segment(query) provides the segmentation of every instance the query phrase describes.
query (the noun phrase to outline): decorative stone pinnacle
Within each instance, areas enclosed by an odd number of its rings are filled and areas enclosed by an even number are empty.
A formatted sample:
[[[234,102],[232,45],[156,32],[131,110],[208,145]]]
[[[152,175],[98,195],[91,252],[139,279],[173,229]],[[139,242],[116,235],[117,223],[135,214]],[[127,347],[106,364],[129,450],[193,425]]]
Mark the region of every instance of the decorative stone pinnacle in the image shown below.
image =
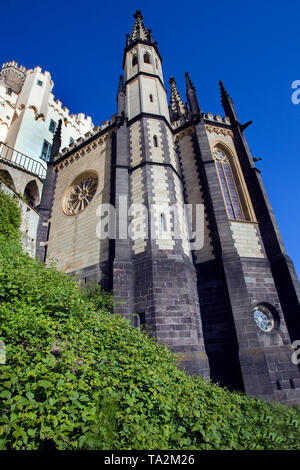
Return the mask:
[[[122,74],[121,76],[120,74],[119,80],[118,93],[125,93],[124,79]]]
[[[178,91],[174,77],[170,77],[169,82],[171,87],[170,104],[171,121],[178,119],[181,116],[185,114],[186,110],[184,103]]]
[[[219,81],[219,83],[221,94],[221,99],[223,104],[224,104],[223,102],[224,100],[228,100],[228,101],[232,102],[232,100],[229,94],[224,86],[223,82],[221,81]]]
[[[151,29],[147,30],[143,22],[143,17],[140,10],[136,10],[135,14],[133,15],[135,19],[135,21],[132,32],[131,37],[131,41],[140,40],[152,42],[152,40],[153,42]]]
[[[53,162],[54,158],[59,152],[61,145],[61,135],[62,119],[60,119],[55,133],[53,139],[52,148],[51,146],[50,162]]]
[[[185,72],[186,84],[187,91],[194,90],[192,91],[196,92],[195,88],[191,80],[188,72]]]
[[[224,86],[223,82],[220,79],[219,84],[221,92],[221,95],[223,95],[223,94],[227,96],[228,98],[229,96],[229,95],[227,91]]]
[[[185,73],[186,83],[186,93],[188,101],[190,106],[190,110],[193,115],[201,115],[195,88],[189,76],[188,72]]]

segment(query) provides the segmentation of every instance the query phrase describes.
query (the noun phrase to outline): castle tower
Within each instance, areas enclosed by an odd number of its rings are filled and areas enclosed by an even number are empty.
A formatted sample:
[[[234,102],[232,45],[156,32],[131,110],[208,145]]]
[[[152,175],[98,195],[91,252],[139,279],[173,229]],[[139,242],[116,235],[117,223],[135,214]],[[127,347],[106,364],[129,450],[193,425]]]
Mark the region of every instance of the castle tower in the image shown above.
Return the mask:
[[[196,372],[206,376],[210,375],[204,346],[197,290],[196,276],[189,247],[185,218],[182,213],[184,200],[182,178],[173,138],[166,91],[164,84],[160,56],[157,45],[153,40],[151,31],[146,29],[141,12],[137,11],[134,16],[135,22],[131,36],[127,36],[127,42],[124,54],[125,90],[119,87],[118,100],[118,119],[119,125],[116,136],[116,166],[115,203],[117,208],[120,201],[128,196],[130,231],[130,240],[116,240],[113,279],[114,295],[122,302],[116,306],[119,313],[137,313],[140,323],[145,323],[147,331],[175,351],[181,353],[184,367],[190,372]],[[177,228],[178,237],[174,236]],[[125,119],[121,117],[123,110]],[[126,97],[123,102],[124,92]]]

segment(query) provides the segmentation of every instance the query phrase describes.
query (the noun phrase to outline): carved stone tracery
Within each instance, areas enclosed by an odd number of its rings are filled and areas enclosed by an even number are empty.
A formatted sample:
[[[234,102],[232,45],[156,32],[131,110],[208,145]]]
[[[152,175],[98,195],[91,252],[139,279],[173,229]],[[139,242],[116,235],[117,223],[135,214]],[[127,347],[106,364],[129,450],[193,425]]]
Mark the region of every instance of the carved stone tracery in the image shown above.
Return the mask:
[[[76,215],[83,211],[90,203],[95,195],[97,190],[98,182],[98,178],[95,172],[84,172],[75,179],[68,189],[63,201],[63,211],[68,215]]]

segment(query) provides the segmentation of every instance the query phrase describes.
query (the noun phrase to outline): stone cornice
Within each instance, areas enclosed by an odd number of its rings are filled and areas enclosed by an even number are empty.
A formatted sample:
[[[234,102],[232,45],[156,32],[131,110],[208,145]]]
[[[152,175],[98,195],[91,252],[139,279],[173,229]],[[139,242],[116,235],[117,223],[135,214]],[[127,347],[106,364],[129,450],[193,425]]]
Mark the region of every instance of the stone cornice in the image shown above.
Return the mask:
[[[54,161],[54,167],[56,172],[62,169],[80,158],[84,157],[88,153],[99,146],[103,144],[105,140],[107,140],[111,135],[115,126],[115,123],[104,130],[93,136],[89,139],[76,147],[58,159]]]

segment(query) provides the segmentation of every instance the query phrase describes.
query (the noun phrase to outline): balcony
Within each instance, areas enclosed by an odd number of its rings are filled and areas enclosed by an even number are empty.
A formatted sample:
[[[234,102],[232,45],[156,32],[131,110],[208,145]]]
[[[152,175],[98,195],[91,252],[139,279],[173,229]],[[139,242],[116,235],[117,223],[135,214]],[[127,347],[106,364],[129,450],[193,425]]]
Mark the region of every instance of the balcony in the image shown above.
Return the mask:
[[[47,168],[41,163],[10,147],[3,143],[0,143],[0,162],[21,170],[38,178],[43,183],[46,177]]]

